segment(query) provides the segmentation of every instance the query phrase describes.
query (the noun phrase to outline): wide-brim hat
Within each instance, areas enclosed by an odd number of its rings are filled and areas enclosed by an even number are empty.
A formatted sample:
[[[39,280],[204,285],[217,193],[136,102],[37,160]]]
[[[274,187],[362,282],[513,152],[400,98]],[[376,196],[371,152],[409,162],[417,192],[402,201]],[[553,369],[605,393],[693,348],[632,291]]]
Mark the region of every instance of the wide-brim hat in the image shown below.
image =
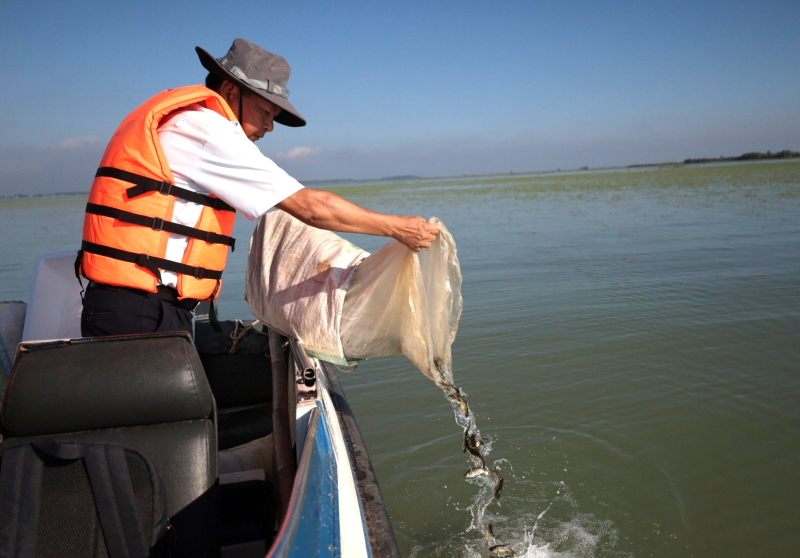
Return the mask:
[[[283,57],[269,52],[245,39],[237,38],[225,56],[217,59],[200,47],[195,47],[201,64],[210,72],[268,100],[283,109],[275,119],[275,122],[292,127],[306,126],[306,121],[288,100],[289,91],[287,85],[292,69]]]

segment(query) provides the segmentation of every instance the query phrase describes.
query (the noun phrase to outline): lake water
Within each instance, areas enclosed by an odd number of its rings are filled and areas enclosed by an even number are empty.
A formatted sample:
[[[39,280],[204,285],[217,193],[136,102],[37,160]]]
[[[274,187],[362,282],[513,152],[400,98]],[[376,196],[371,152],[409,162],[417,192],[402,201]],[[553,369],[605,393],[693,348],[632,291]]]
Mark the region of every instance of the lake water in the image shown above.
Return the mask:
[[[482,488],[462,475],[471,466],[461,448],[462,434],[441,391],[403,359],[373,360],[340,377],[365,437],[404,557],[487,557],[489,548],[478,527],[491,521],[497,538],[512,545],[518,555],[594,557],[617,556],[796,556],[800,547],[800,161],[560,175],[477,177],[336,186],[332,189],[355,202],[380,211],[440,217],[456,239],[462,267],[464,310],[453,351],[455,382],[465,390],[483,436],[492,442],[488,463],[498,465],[505,480],[503,495],[475,519],[473,505]],[[75,249],[79,242],[85,196],[28,200],[0,200],[0,300],[27,299],[33,262],[40,253]],[[254,226],[240,217],[235,231],[241,246],[231,257],[220,302],[223,318],[250,316],[243,298],[246,239]],[[357,244],[374,251],[385,239],[349,236]]]

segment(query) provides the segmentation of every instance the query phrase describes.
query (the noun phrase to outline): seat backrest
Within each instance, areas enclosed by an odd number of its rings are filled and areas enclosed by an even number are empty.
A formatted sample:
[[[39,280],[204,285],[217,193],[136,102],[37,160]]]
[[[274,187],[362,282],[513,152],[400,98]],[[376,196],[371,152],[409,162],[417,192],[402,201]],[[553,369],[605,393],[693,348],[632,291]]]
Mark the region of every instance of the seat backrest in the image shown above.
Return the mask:
[[[188,333],[174,333],[71,340],[46,343],[23,343],[8,382],[2,410],[3,446],[43,437],[90,442],[118,443],[135,449],[148,458],[163,482],[167,508],[177,541],[174,556],[208,557],[218,555],[217,456],[214,401],[199,358]]]
[[[4,446],[0,450],[0,516],[4,522],[0,533],[0,557],[9,558],[80,556],[86,558],[154,558],[167,555],[169,544],[164,493],[160,478],[147,458],[134,449],[117,444],[104,443],[100,444],[59,440],[52,438],[39,438],[32,441]]]

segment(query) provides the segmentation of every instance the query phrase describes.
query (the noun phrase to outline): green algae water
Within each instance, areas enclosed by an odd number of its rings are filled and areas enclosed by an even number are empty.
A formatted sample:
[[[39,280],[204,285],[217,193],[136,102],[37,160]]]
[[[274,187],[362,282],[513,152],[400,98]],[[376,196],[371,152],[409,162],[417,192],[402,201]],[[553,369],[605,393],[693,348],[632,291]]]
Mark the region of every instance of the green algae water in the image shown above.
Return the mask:
[[[486,466],[499,466],[505,481],[502,498],[480,511],[480,521],[494,524],[495,535],[522,556],[604,557],[609,556],[795,556],[800,548],[800,316],[800,161],[549,175],[476,177],[335,186],[331,189],[357,203],[382,211],[440,217],[454,236],[462,268],[464,309],[453,351],[454,382],[465,391],[489,449]],[[461,448],[463,436],[440,389],[401,358],[364,362],[351,374],[339,374],[368,446],[404,557],[487,557],[489,545],[472,520],[480,487],[462,476],[471,465]],[[78,248],[85,196],[29,200],[0,200],[0,300],[27,299],[33,263],[39,254]],[[220,302],[224,318],[250,316],[243,298],[246,249],[232,253]],[[235,233],[243,247],[254,225],[239,217]],[[350,240],[371,251],[385,240],[354,236]]]

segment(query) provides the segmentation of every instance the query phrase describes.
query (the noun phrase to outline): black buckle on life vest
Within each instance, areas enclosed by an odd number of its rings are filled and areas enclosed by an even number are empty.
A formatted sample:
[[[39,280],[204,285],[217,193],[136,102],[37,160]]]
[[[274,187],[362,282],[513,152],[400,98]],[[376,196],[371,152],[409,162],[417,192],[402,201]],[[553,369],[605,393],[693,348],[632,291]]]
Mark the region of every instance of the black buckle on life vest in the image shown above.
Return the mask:
[[[164,223],[164,219],[157,217],[155,217],[151,226],[154,231],[162,231],[163,229]]]
[[[150,256],[144,252],[140,254],[89,242],[84,240],[81,245],[81,250],[86,253],[90,253],[131,263],[148,270],[161,282],[161,269],[175,273],[191,276],[200,279],[221,280],[222,270],[216,270],[192,266],[166,259]]]
[[[207,231],[203,240],[208,243],[212,244],[217,243],[228,244],[231,248],[231,252],[235,251],[235,239],[221,235],[212,231]],[[225,239],[230,240],[226,243]]]
[[[135,260],[135,264],[146,269],[153,270],[154,264],[150,260],[150,256],[147,254],[141,253],[136,255]]]
[[[235,212],[237,210],[220,199],[176,186],[168,181],[161,181],[113,167],[100,167],[96,173],[95,177],[107,177],[135,184],[135,186],[127,189],[125,194],[131,199],[149,192],[158,192],[164,195],[170,195],[184,200],[225,211]]]
[[[161,274],[157,264],[153,260],[152,262],[149,255],[144,253],[139,253],[141,254],[136,254],[134,262],[135,264],[152,272],[158,279],[160,282],[162,279]]]

